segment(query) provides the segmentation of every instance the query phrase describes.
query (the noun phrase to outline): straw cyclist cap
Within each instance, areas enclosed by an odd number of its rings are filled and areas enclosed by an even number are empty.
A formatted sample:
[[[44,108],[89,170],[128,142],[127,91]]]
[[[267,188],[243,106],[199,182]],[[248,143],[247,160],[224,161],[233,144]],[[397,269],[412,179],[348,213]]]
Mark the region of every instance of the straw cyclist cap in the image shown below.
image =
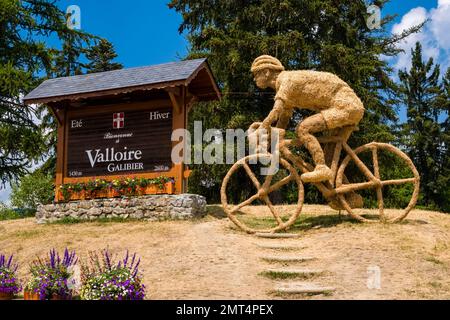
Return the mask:
[[[256,58],[252,65],[251,70],[252,74],[253,73],[266,69],[268,69],[276,71],[284,71],[285,69],[281,63],[277,58],[267,55],[263,55],[257,58]]]

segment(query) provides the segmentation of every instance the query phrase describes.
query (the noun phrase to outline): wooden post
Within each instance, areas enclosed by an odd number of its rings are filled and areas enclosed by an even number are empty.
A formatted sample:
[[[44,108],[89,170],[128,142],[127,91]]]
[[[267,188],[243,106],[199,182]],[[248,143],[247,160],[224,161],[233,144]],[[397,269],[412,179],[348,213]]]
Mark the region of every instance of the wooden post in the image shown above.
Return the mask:
[[[55,191],[55,201],[58,201],[60,197],[59,194],[59,186],[64,183],[64,173],[65,175],[64,168],[65,158],[66,136],[66,128],[67,112],[65,104],[62,110],[62,118],[60,123],[58,120],[57,139],[57,157],[56,168]]]
[[[184,94],[180,94],[176,99],[171,99],[172,104],[175,112],[173,112],[173,130],[181,129],[185,129],[185,122],[186,112]],[[184,170],[184,163],[180,163],[178,164],[174,164],[174,168],[176,173],[175,180],[175,193],[178,194],[185,192],[184,183],[183,184],[184,176],[183,178]],[[172,92],[168,92],[169,96],[171,96]],[[174,141],[173,146],[178,143]],[[184,88],[180,89],[184,92]],[[184,142],[185,137],[183,137]]]

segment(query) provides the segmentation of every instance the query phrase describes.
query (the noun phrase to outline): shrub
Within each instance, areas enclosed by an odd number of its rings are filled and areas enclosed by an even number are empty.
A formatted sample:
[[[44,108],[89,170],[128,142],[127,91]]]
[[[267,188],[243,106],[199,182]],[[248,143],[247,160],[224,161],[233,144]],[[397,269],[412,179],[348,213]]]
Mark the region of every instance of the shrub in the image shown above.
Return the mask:
[[[7,260],[6,255],[0,254],[0,293],[12,294],[14,295],[20,292],[22,288],[20,283],[16,275],[17,270],[19,265],[13,263],[13,258],[12,254]]]
[[[2,203],[0,203],[0,221],[7,220],[22,219],[27,217],[31,217],[35,215],[35,210],[27,209],[13,209]]]
[[[14,207],[36,210],[39,204],[48,204],[52,202],[54,198],[54,184],[52,176],[45,175],[39,171],[35,171],[34,173],[22,177],[19,183],[12,184],[11,203]]]
[[[81,299],[86,300],[143,300],[145,297],[145,287],[142,283],[138,268],[140,263],[140,259],[136,259],[136,253],[130,257],[128,250],[123,260],[119,261],[118,263],[114,262],[107,248],[101,253],[102,258],[100,259],[98,253],[92,252],[89,255],[90,259],[89,264],[82,265],[81,273],[81,278],[82,284],[80,293]]]
[[[27,284],[25,290],[37,294],[39,294],[40,300],[46,300],[51,299],[53,295],[58,295],[66,298],[71,297],[73,292],[69,287],[69,279],[72,275],[70,268],[74,266],[77,262],[75,252],[70,252],[65,248],[63,259],[61,261],[59,254],[53,248],[45,259],[37,258],[30,266],[31,278]]]
[[[19,219],[20,217],[15,211],[4,204],[2,203],[0,203],[0,221],[6,220]]]

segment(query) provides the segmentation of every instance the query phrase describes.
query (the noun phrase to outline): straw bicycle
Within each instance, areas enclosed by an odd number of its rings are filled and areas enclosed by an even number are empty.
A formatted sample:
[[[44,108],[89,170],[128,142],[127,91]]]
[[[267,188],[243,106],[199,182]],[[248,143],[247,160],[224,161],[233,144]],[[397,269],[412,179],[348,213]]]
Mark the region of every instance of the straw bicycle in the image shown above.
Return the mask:
[[[329,203],[333,203],[342,209],[347,211],[350,216],[361,222],[385,222],[394,223],[402,221],[414,207],[418,199],[420,179],[418,171],[409,157],[399,149],[390,144],[374,142],[364,145],[353,150],[347,143],[348,139],[356,127],[350,126],[336,130],[318,138],[324,150],[327,163],[333,172],[333,180],[313,184]],[[304,187],[299,174],[314,171],[314,166],[304,160],[300,155],[294,153],[292,149],[301,145],[298,139],[285,139],[286,132],[282,129],[271,128],[279,133],[279,164],[280,169],[278,173],[261,176],[252,168],[252,164],[261,160],[272,161],[274,154],[268,153],[259,153],[247,156],[237,161],[228,172],[223,181],[221,189],[221,200],[224,210],[232,222],[248,233],[263,232],[271,233],[287,229],[295,223],[301,212],[304,200]],[[407,196],[408,201],[404,208],[395,211],[394,215],[387,215],[383,198],[383,191],[392,186],[402,186],[408,185],[406,189],[411,192]],[[268,207],[271,214],[271,226],[256,227],[241,218],[244,207],[258,203]],[[347,199],[348,195],[356,192],[373,192],[376,197],[376,219],[371,218],[364,214],[364,210],[352,208]],[[286,216],[282,215],[271,199],[277,193],[289,184],[293,184],[291,188],[296,188],[297,199],[295,209]],[[233,178],[239,178],[242,182],[243,177],[250,179],[249,183],[256,191],[238,204],[232,204],[227,193],[227,188]],[[384,172],[380,168],[380,154],[388,160],[387,167],[393,163],[401,163],[405,166],[399,171],[402,176],[391,178],[385,176]],[[346,176],[346,169],[351,166],[358,172],[359,181],[353,181]]]

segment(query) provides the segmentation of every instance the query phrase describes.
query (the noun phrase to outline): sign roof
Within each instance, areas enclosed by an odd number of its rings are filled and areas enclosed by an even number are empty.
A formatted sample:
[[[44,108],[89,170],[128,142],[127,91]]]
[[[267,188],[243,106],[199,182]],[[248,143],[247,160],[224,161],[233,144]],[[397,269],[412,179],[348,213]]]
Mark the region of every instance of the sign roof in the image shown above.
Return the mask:
[[[206,59],[195,59],[149,66],[117,70],[105,72],[50,79],[45,81],[26,96],[23,101],[27,104],[36,103],[44,103],[75,99],[96,96],[96,93],[114,93],[129,92],[137,90],[169,87],[182,84],[187,85],[196,77],[199,72],[205,69],[210,76],[209,92],[217,99],[220,93],[207,63]]]

